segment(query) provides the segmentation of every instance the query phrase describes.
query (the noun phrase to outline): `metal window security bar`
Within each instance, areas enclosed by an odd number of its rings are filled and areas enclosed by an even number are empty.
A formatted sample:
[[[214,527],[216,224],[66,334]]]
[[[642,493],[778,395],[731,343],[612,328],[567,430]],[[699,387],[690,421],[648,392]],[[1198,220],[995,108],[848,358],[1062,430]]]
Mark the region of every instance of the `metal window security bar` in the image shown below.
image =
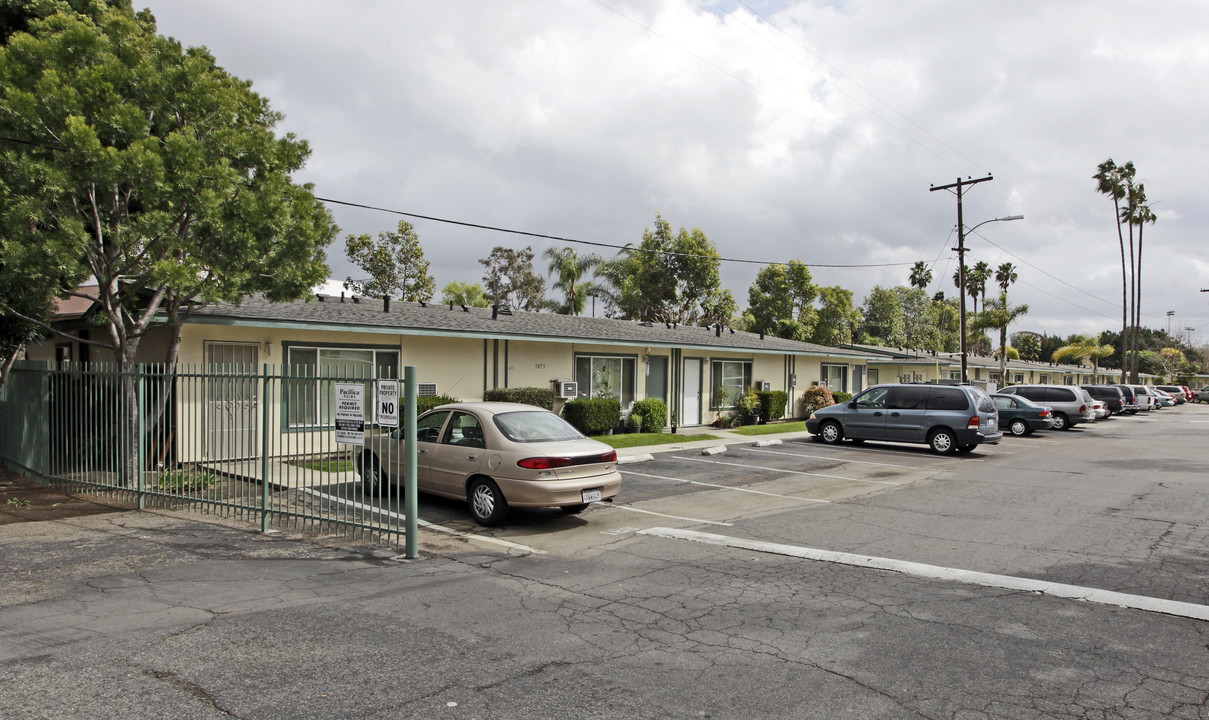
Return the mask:
[[[222,515],[257,523],[264,532],[275,527],[396,543],[405,540],[409,557],[416,557],[415,367],[404,368],[403,394],[391,427],[377,423],[375,380],[358,367],[310,368],[239,363],[184,365],[140,364],[130,368],[98,363],[68,363],[54,368],[42,363],[17,363],[0,393],[0,462],[48,483],[151,507],[181,509]],[[336,386],[363,388],[362,420],[357,431],[336,440]],[[354,465],[368,462],[370,448],[390,482],[377,492],[369,490]],[[306,405],[308,412],[291,414],[291,408]]]

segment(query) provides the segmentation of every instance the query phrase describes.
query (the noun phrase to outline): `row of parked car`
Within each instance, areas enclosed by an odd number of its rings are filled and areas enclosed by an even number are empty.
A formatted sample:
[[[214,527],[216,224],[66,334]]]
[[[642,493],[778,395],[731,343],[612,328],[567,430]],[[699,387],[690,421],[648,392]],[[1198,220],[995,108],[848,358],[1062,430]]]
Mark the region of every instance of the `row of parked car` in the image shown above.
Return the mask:
[[[847,402],[816,410],[807,421],[807,430],[825,443],[837,443],[845,439],[859,443],[868,440],[925,443],[936,453],[968,452],[982,443],[998,443],[1005,431],[1020,437],[1043,429],[1065,430],[1117,414],[1147,412],[1196,400],[1199,394],[1185,386],[1152,386],[1120,384],[1074,385],[1011,385],[991,394],[975,385],[887,384],[870,387]]]

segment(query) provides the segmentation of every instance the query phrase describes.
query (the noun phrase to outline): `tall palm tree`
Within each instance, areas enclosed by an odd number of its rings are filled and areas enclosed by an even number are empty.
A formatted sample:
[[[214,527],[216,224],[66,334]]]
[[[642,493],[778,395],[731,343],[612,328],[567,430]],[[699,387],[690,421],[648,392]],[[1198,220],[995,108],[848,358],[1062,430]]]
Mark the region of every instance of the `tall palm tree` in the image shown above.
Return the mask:
[[[977,314],[972,324],[972,330],[981,333],[991,329],[997,329],[999,333],[1000,382],[1004,382],[1006,378],[1007,346],[1008,326],[1030,311],[1028,305],[1013,306],[1009,305],[1005,291],[998,299],[984,302],[984,310]]]
[[[579,315],[584,311],[588,298],[596,288],[592,282],[583,279],[589,272],[601,266],[603,260],[598,256],[590,254],[581,256],[571,247],[547,249],[543,255],[549,262],[548,269],[551,277],[559,278],[552,283],[552,288],[563,292],[565,303],[554,302],[550,307],[560,314]]]
[[[1017,281],[1018,275],[1016,267],[1011,262],[1005,262],[999,266],[995,272],[995,278],[996,282],[1005,294],[1011,284]]]
[[[1131,161],[1120,167],[1110,158],[1098,165],[1097,173],[1093,177],[1097,182],[1097,192],[1111,197],[1114,202],[1114,218],[1117,222],[1122,268],[1122,320],[1121,341],[1125,344],[1128,325],[1127,312],[1128,305],[1127,290],[1128,281],[1124,237],[1120,222],[1121,212],[1120,202],[1126,195],[1124,179],[1125,175],[1132,177],[1135,170]],[[1122,348],[1121,383],[1125,383],[1128,364],[1125,357],[1125,349]],[[1132,258],[1128,268],[1132,269]]]
[[[912,268],[910,276],[910,285],[925,290],[931,282],[933,275],[932,270],[922,261],[917,261]]]
[[[1147,203],[1144,184],[1140,183],[1130,188],[1128,209],[1130,213],[1126,220],[1130,224],[1131,232],[1135,225],[1138,229],[1138,238],[1135,275],[1136,283],[1132,303],[1133,313],[1132,320],[1135,331],[1130,339],[1129,351],[1133,358],[1131,366],[1136,374],[1139,363],[1140,350],[1139,345],[1140,312],[1142,288],[1142,242],[1144,225],[1156,223],[1157,217]]]
[[[1110,345],[1098,343],[1094,338],[1079,337],[1078,342],[1058,348],[1052,355],[1053,360],[1060,362],[1064,360],[1074,360],[1081,364],[1085,360],[1090,361],[1093,367],[1092,385],[1097,382],[1099,360],[1111,356],[1116,350]]]
[[[978,261],[972,270],[975,280],[984,308],[986,304],[986,290],[988,281],[993,277],[993,272],[991,266],[986,261]]]

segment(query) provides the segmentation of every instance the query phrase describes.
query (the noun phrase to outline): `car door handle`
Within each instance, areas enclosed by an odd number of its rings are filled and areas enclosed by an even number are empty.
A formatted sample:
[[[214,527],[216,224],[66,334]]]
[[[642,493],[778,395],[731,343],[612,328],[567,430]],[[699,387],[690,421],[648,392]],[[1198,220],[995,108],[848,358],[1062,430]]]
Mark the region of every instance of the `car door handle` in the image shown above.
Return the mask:
[[[427,454],[429,450],[425,449],[419,449],[418,452],[418,454]]]
[[[477,459],[477,455],[467,455],[466,458],[468,461],[472,461]]]
[[[893,417],[899,417],[900,415],[900,413],[896,412],[894,412],[889,414]]]
[[[884,414],[880,411],[878,411],[872,414],[876,417],[884,416],[882,415]]]

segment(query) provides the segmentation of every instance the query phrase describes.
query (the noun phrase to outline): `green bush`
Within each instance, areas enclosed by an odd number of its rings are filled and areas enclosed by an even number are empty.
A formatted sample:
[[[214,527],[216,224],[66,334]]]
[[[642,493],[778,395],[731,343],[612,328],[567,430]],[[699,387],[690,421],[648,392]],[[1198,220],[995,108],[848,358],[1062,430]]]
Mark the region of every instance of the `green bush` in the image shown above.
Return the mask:
[[[660,432],[667,423],[668,410],[666,404],[658,398],[650,398],[634,402],[631,412],[631,420],[636,415],[642,417],[642,426],[649,432]]]
[[[759,399],[759,407],[758,411],[760,419],[766,422],[773,420],[778,420],[784,417],[785,412],[788,400],[788,393],[784,391],[758,391],[757,395]]]
[[[519,388],[499,388],[486,391],[484,395],[484,400],[490,402],[511,402],[531,405],[553,411],[557,397],[552,389],[537,387],[521,387]]]
[[[828,387],[821,385],[812,385],[804,390],[799,401],[799,405],[801,416],[805,417],[809,417],[815,410],[836,404],[834,396]]]
[[[844,392],[833,392],[833,397],[836,404],[839,404],[847,402],[852,399],[852,394]]]
[[[459,398],[447,395],[437,395],[433,396],[421,396],[416,398],[417,406],[417,416],[440,405],[461,402]]]
[[[581,398],[568,401],[565,405],[562,412],[564,418],[574,427],[584,434],[590,436],[603,434],[607,431],[616,427],[621,416],[620,402],[615,398]]]

